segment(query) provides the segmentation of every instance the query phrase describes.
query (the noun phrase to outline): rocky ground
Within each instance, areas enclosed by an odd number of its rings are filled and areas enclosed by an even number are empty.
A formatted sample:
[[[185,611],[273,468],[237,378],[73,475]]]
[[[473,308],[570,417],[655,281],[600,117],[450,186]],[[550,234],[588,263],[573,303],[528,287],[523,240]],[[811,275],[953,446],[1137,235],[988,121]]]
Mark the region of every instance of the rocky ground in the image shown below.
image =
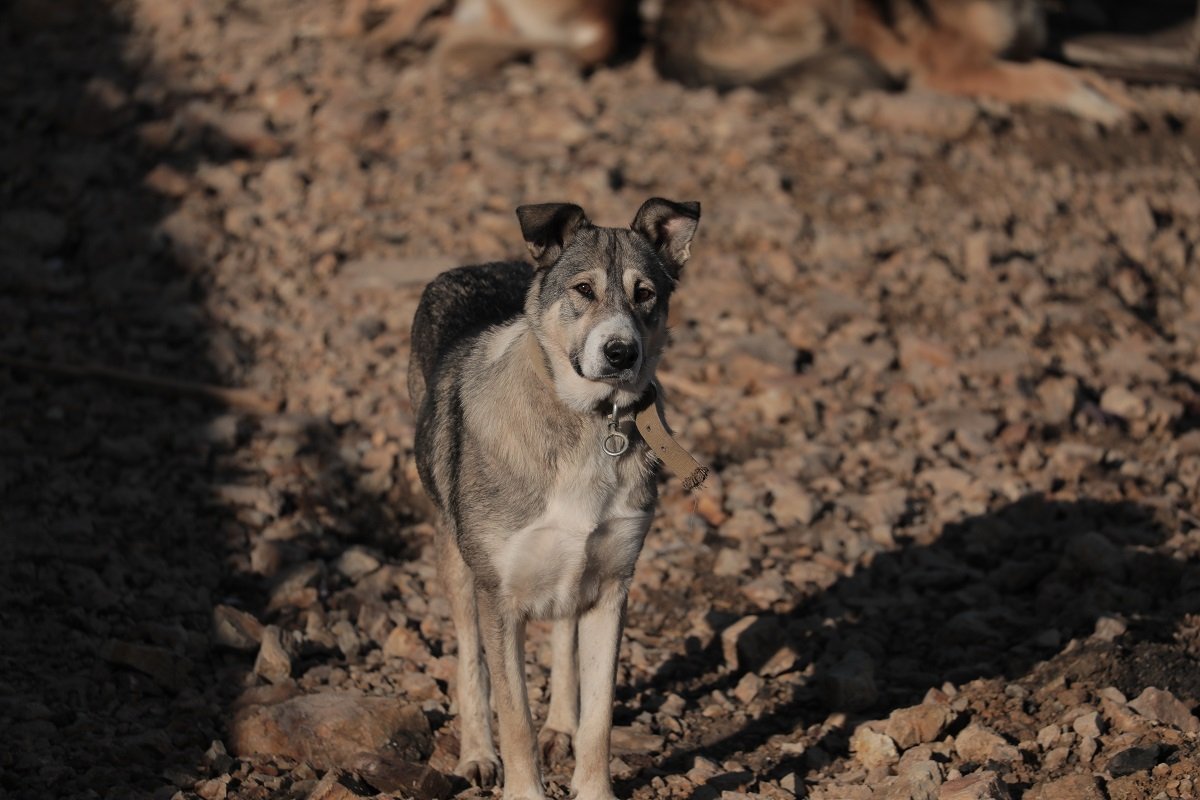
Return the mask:
[[[0,796],[26,798],[488,797],[449,777],[457,752],[452,628],[433,573],[430,514],[412,469],[412,415],[405,392],[409,324],[422,283],[447,265],[522,254],[514,205],[569,198],[602,224],[622,224],[648,195],[703,201],[704,219],[673,312],[674,343],[662,373],[682,441],[715,470],[698,497],[664,478],[661,509],[638,570],[619,674],[614,766],[620,797],[1112,800],[1195,797],[1200,791],[1200,279],[1200,94],[1171,88],[1132,88],[1142,112],[1112,131],[1057,114],[917,96],[792,99],[686,90],[657,78],[646,56],[583,77],[546,57],[470,85],[439,80],[420,51],[382,36],[397,3],[310,0],[14,1],[0,10],[0,696]],[[529,651],[530,696],[544,715],[549,657],[546,626],[535,626]],[[156,386],[123,373],[251,390],[228,407],[182,385]],[[550,795],[565,797],[570,762],[549,770]]]

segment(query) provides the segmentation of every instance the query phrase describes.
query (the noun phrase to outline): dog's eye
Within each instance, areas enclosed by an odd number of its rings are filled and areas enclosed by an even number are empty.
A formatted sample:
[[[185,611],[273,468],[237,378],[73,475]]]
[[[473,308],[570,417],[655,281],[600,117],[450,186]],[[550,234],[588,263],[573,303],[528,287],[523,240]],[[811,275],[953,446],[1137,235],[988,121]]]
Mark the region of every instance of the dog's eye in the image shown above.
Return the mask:
[[[573,287],[576,292],[586,299],[591,300],[595,298],[594,292],[592,287],[589,283],[581,282]]]
[[[634,301],[639,304],[647,302],[655,297],[654,291],[648,287],[644,286],[638,286],[634,292]]]

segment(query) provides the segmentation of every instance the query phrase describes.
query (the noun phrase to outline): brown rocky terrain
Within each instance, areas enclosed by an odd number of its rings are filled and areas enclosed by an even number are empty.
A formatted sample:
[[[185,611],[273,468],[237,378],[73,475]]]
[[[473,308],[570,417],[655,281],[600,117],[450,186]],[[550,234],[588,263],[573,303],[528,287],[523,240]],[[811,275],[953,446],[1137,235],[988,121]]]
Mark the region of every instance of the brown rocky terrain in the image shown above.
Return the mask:
[[[447,266],[523,254],[513,207],[553,198],[579,202],[599,224],[622,224],[648,195],[701,200],[705,214],[673,312],[674,343],[662,370],[674,427],[715,475],[695,497],[664,476],[662,507],[639,566],[620,666],[614,765],[619,796],[637,798],[1159,800],[1200,794],[1200,169],[1200,92],[1132,86],[1141,112],[1110,131],[1063,115],[916,95],[786,99],[685,89],[656,77],[646,55],[583,76],[547,56],[470,84],[441,80],[420,50],[379,34],[403,7],[392,0],[132,0],[121,2],[14,0],[0,10],[0,798],[305,798],[489,796],[449,776],[456,756],[453,631],[433,573],[430,514],[412,469],[412,416],[404,390],[409,326],[422,283]],[[549,658],[546,626],[534,627],[528,660],[531,699],[544,715]],[[569,762],[549,770],[550,795],[565,797]],[[196,386],[245,388],[221,405]]]

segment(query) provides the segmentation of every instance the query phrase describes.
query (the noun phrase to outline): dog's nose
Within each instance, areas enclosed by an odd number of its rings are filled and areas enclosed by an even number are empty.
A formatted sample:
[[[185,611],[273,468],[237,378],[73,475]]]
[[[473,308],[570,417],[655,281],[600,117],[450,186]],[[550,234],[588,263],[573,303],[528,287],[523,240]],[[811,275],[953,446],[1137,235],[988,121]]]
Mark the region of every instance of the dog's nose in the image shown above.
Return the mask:
[[[615,339],[606,343],[604,347],[604,354],[609,363],[613,368],[623,370],[632,367],[638,359],[638,348],[636,344]]]

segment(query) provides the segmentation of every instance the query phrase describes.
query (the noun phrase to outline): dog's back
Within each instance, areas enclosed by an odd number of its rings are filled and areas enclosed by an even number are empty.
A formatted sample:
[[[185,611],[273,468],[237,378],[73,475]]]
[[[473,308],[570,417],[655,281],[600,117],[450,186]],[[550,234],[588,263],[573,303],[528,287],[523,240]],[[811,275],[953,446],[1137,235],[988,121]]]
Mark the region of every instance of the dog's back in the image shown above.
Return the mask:
[[[413,321],[411,355],[408,376],[408,390],[414,413],[420,416],[427,390],[439,365],[455,347],[492,326],[504,324],[522,312],[527,291],[532,280],[533,268],[523,262],[495,262],[483,265],[462,267],[446,271],[426,286]]]

